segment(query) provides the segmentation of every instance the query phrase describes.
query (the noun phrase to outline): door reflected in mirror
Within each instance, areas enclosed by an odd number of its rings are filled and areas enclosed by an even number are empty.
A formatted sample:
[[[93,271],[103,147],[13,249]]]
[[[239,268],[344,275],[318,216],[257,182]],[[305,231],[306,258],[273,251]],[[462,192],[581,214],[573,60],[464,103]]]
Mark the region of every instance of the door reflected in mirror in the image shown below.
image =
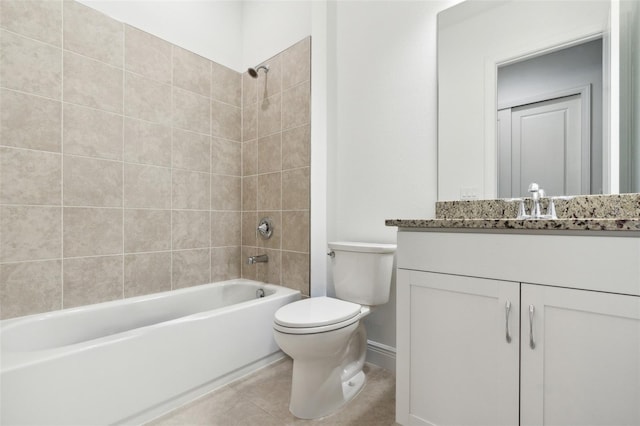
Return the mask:
[[[497,77],[497,88],[498,198],[526,197],[529,183],[537,182],[550,194],[581,195],[602,192],[602,125],[603,121],[602,94],[603,59],[602,38],[594,40],[535,57],[498,66]]]

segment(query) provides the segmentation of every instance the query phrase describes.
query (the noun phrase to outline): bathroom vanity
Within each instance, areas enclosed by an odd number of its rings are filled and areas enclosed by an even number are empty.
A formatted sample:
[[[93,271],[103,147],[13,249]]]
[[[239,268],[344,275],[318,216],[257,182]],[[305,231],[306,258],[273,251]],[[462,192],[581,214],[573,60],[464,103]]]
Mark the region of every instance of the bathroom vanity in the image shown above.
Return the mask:
[[[405,425],[640,425],[640,228],[640,196],[636,195],[579,197],[561,201],[557,220],[515,220],[517,204],[504,201],[438,202],[435,220],[389,220],[386,225],[399,227],[397,267],[397,422]]]

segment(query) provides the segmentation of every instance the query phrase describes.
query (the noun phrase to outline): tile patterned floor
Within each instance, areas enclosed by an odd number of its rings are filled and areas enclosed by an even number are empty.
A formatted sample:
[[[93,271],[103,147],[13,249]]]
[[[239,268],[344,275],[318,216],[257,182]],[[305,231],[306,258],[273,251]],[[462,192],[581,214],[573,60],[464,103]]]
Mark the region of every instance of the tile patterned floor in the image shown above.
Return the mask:
[[[365,365],[365,372],[367,376],[367,384],[357,397],[335,414],[319,420],[303,420],[295,418],[288,410],[289,397],[291,385],[292,362],[288,357],[206,395],[151,422],[148,426],[193,425],[224,426],[279,426],[302,425],[363,426],[395,426],[395,376],[388,371],[370,364]]]

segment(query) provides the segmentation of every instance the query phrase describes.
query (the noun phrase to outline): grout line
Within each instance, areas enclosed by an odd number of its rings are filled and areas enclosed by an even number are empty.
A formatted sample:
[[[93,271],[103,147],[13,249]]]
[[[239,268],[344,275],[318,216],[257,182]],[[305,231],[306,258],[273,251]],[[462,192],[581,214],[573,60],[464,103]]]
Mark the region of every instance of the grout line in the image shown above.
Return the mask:
[[[241,139],[242,143],[240,147],[240,172],[241,176],[240,187],[240,239],[240,252],[237,261],[239,265],[239,274],[240,278],[243,278],[243,264],[242,260],[243,256],[242,250],[243,234],[243,225],[242,227],[244,211],[244,181],[245,177],[244,162],[244,148],[245,136],[244,132],[245,126],[245,108],[246,108],[244,100],[245,88],[245,81],[244,74],[241,74],[241,85],[240,83],[241,91],[240,95],[241,97],[240,101],[241,107]],[[257,121],[257,114],[256,119]]]
[[[283,219],[283,191],[284,177],[283,169],[282,136],[284,131],[283,126],[283,97],[284,93],[283,86],[283,75],[282,68],[283,60],[281,55],[280,60],[281,67],[280,80],[280,129],[279,137],[280,145],[280,194],[280,225],[281,233],[280,231],[279,252],[280,261],[279,280],[278,285],[282,285],[283,279],[282,255],[283,233],[283,225],[282,227]]]
[[[124,118],[125,108],[125,70],[126,58],[125,33],[126,29],[124,24],[122,24],[122,106],[123,118],[121,122],[122,130],[122,144],[121,157],[123,161],[121,169],[122,177],[122,223],[121,221],[122,229],[122,298],[125,299],[125,283],[126,279],[125,262],[124,256],[125,252],[125,210],[124,206],[125,194],[125,165],[124,161],[125,155],[125,122]]]
[[[213,149],[212,142],[212,109],[211,102],[212,104],[213,82],[213,61],[208,60],[209,68],[209,74],[208,78],[209,82],[209,112],[208,116],[209,124],[209,155],[208,159],[209,167],[209,186],[208,190],[209,204],[209,219],[208,223],[209,227],[208,229],[209,245],[209,282],[212,282],[213,273],[212,272],[212,255],[213,257],[212,248],[212,235],[213,231],[212,218],[212,205],[213,201],[211,196],[212,188],[212,178],[213,180],[212,168]]]
[[[60,209],[61,233],[60,258],[60,308],[64,309],[64,238],[64,234],[65,230],[64,225],[64,118],[64,110],[63,106],[64,98],[64,52],[63,50],[65,42],[64,31],[64,5],[62,5],[60,13],[61,23],[60,55],[61,63],[61,76],[60,111],[60,163],[61,167],[60,182]]]
[[[59,258],[45,258],[41,259],[21,260],[13,260],[0,262],[0,265],[6,265],[21,264],[25,263],[42,262],[61,261],[65,258],[61,257],[57,257]]]
[[[174,256],[173,239],[173,184],[174,186],[173,177],[173,155],[174,133],[174,121],[173,117],[174,105],[174,54],[175,46],[171,43],[170,56],[170,64],[171,74],[170,79],[171,91],[170,108],[171,112],[170,133],[171,142],[170,143],[170,199],[170,254],[170,289],[174,290],[173,260]]]
[[[5,86],[2,84],[0,84],[0,89],[20,94],[25,95],[27,95],[42,99],[53,102],[61,102],[62,94],[61,92],[61,98],[60,99],[53,98],[39,94],[34,93],[21,90]],[[61,85],[61,90],[62,88],[62,83]]]

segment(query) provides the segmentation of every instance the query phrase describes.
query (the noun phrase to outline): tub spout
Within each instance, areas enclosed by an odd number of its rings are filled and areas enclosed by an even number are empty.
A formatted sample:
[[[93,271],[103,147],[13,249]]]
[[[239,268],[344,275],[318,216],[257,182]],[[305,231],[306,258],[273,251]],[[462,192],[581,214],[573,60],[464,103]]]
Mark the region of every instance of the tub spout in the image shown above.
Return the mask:
[[[256,256],[252,256],[248,257],[247,262],[248,264],[263,263],[267,263],[268,261],[268,256],[266,255],[260,255]]]

